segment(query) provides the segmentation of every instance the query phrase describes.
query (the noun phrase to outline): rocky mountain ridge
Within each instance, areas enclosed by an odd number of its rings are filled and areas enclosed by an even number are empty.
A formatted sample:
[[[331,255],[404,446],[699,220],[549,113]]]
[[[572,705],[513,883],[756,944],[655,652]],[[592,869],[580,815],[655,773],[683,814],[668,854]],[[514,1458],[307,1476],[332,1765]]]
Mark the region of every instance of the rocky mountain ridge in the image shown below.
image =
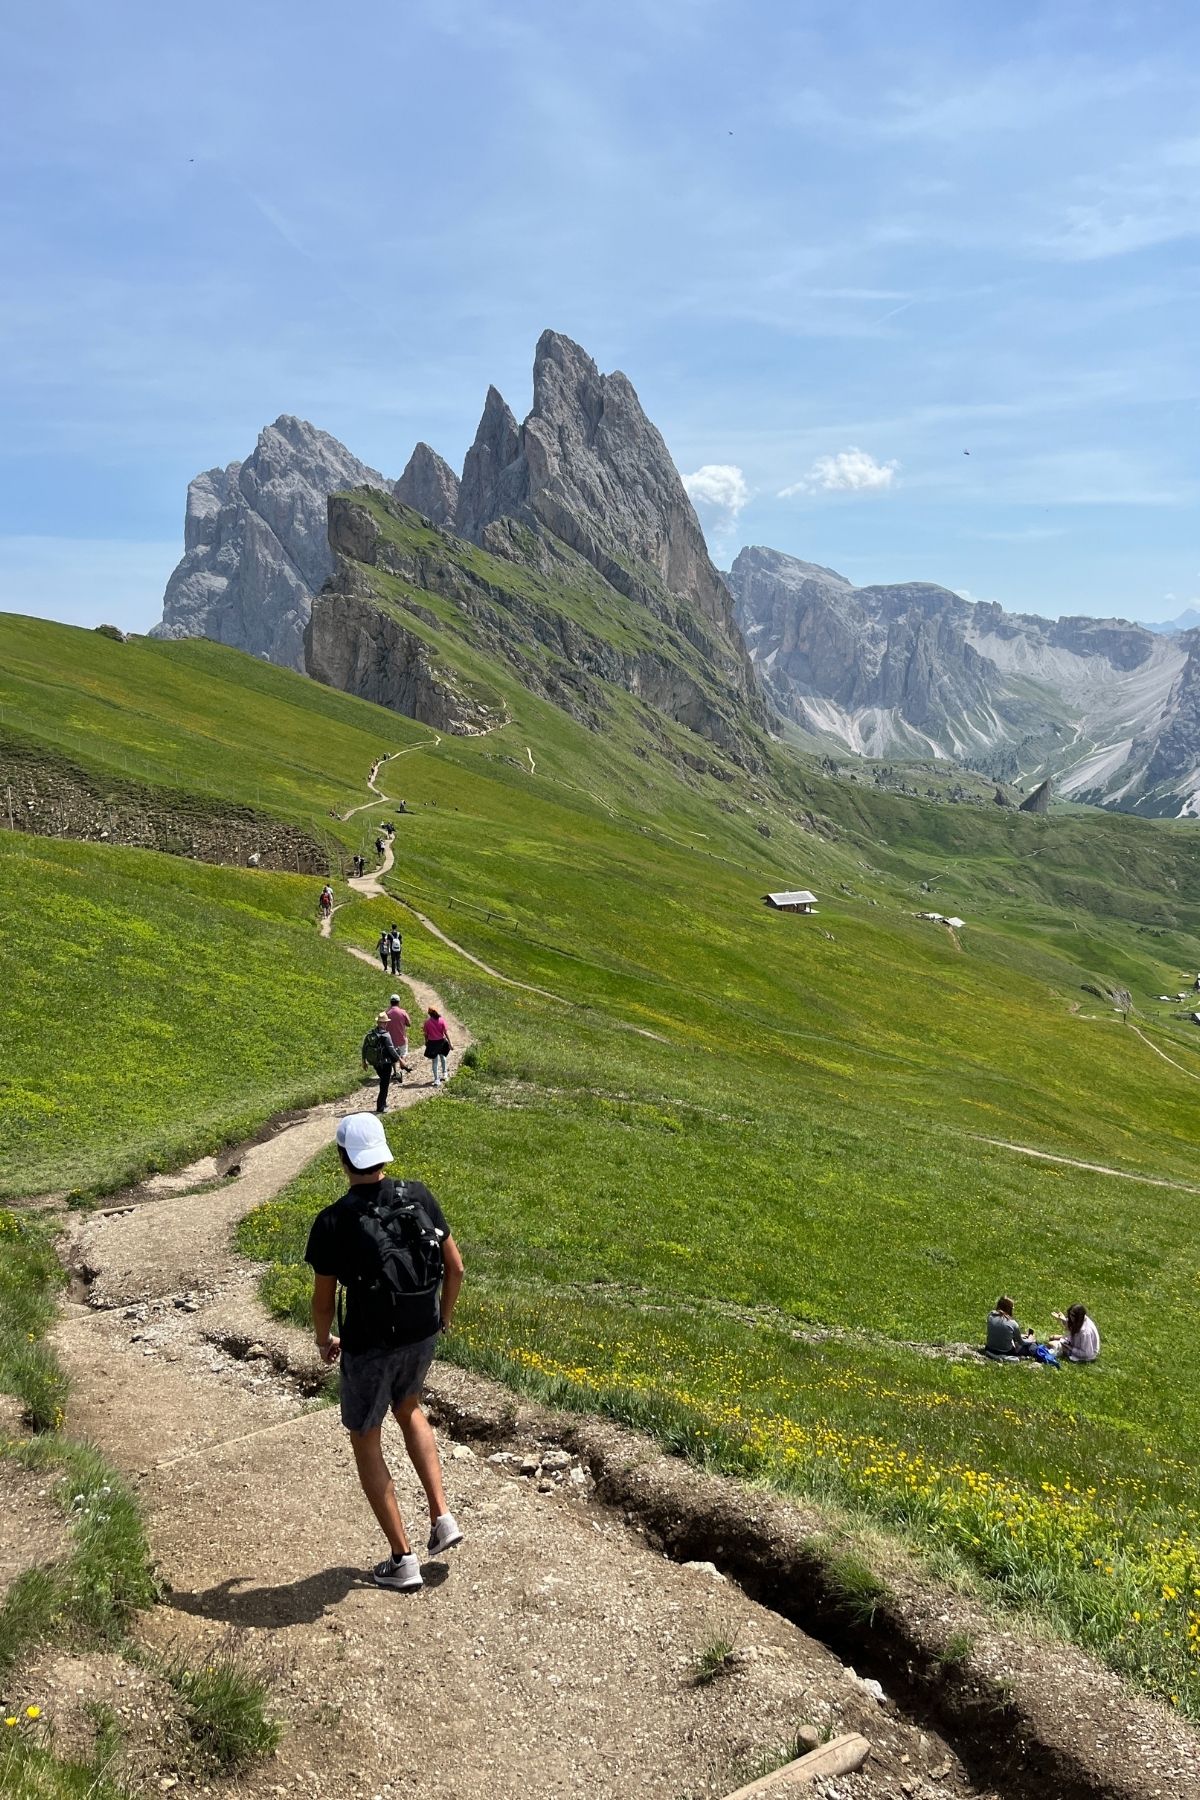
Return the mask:
[[[160,635],[207,635],[284,662],[448,731],[474,731],[498,722],[494,708],[474,701],[419,635],[384,606],[372,570],[415,591],[451,599],[460,610],[465,640],[516,670],[527,686],[597,727],[606,711],[602,685],[613,684],[745,762],[755,759],[750,739],[767,726],[767,713],[733,616],[729,592],[709,557],[699,523],[666,447],[624,374],[602,374],[580,346],[558,333],[545,332],[535,351],[532,407],[522,425],[492,387],[460,479],[430,445],[419,442],[394,487],[325,434],[288,417],[265,430],[250,461],[197,477],[189,489],[185,557],[168,584]],[[473,546],[528,573],[530,580],[492,578],[478,573],[455,547]],[[345,490],[369,491],[400,510],[382,535],[370,506],[346,501]],[[442,533],[441,549],[404,535],[405,508]],[[590,628],[582,627],[568,596],[587,592]]]
[[[726,578],[713,567],[695,512],[664,442],[623,373],[603,374],[579,344],[548,330],[535,347],[532,407],[522,423],[491,386],[460,477],[428,443],[418,443],[394,486],[326,434],[286,414],[265,430],[249,459],[201,474],[189,485],[184,556],[168,584],[159,636],[205,635],[303,670],[449,731],[485,729],[497,713],[455,680],[413,628],[412,594],[439,595],[459,608],[465,643],[505,664],[533,691],[601,729],[608,683],[748,763],[775,714],[801,743],[879,758],[945,758],[1030,788],[1050,774],[1063,795],[1133,811],[1200,816],[1200,630],[1163,630],[1122,621],[1012,614],[923,581],[858,588],[835,571],[758,545],[741,551]],[[372,491],[400,509],[381,534],[369,507],[342,502],[347,490]],[[408,622],[381,606],[379,575],[409,590]],[[515,569],[511,580],[472,565],[468,545]],[[436,553],[403,522],[406,508],[440,534]],[[588,592],[587,623],[566,596]]]
[[[690,638],[714,666],[738,703],[763,717],[756,686],[734,618],[728,589],[710,559],[699,521],[660,433],[645,415],[631,382],[619,371],[604,376],[582,348],[557,332],[545,331],[535,349],[532,408],[521,426],[495,387],[489,388],[476,436],[466,456],[454,524],[454,532],[502,555],[509,554],[505,520],[524,523],[578,554],[617,591],[637,601]]]
[[[974,603],[928,582],[857,588],[838,573],[767,548],[741,550],[727,578],[756,672],[776,710],[806,736],[872,757],[948,757],[984,772],[1034,785],[1048,774],[1067,797],[1156,814],[1200,812],[1200,650],[1200,633],[1168,636],[1129,621],[1011,614],[994,603]]]
[[[202,473],[189,484],[185,516],[184,555],[167,582],[162,619],[151,635],[171,638],[206,637],[303,671],[303,638],[313,595],[333,572],[334,562],[327,535],[327,500],[333,491],[366,483],[383,484],[385,479],[325,432],[285,414],[261,432],[250,458]]]

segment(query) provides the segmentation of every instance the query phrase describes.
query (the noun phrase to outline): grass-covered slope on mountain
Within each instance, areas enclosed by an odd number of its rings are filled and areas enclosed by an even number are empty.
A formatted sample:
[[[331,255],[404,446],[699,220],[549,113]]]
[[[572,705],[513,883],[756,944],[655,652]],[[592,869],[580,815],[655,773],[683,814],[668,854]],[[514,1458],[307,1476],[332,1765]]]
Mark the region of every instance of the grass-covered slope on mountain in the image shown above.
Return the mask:
[[[430,735],[410,720],[371,709],[256,658],[204,640],[166,641],[139,637],[120,644],[102,634],[11,614],[0,614],[0,769],[6,732],[65,757],[97,775],[225,800],[342,835],[330,811],[342,811],[366,798],[364,776],[377,756],[402,749]]]
[[[275,1112],[343,1092],[356,1080],[362,1031],[379,1002],[370,972],[317,939],[312,880],[216,868],[162,855],[80,843],[61,843],[0,830],[0,901],[6,921],[0,944],[4,1055],[0,1075],[0,1197],[54,1190],[104,1190],[237,1140]]]
[[[492,701],[513,685],[548,699],[596,729],[606,728],[619,697],[633,698],[643,733],[686,729],[694,756],[717,746],[735,763],[758,766],[765,746],[764,714],[725,681],[729,644],[718,642],[711,627],[645,570],[627,594],[559,540],[507,519],[489,527],[490,551],[438,529],[388,495],[364,489],[330,499],[330,540],[339,561],[332,585],[316,598],[306,638],[308,668],[321,679],[387,703],[385,664],[399,694],[412,675],[412,640],[442,665],[480,682]],[[381,619],[390,619],[401,635],[383,633]]]
[[[1200,1049],[1148,1021],[1149,998],[1197,968],[1197,842],[1185,828],[1082,813],[1040,818],[915,801],[822,776],[779,750],[752,776],[678,724],[648,723],[635,697],[605,685],[605,729],[590,730],[446,624],[417,620],[439,653],[499,692],[511,722],[481,737],[441,737],[395,721],[411,752],[384,770],[385,791],[404,796],[389,887],[484,962],[559,999],[496,983],[405,915],[407,962],[438,986],[480,1039],[480,1063],[435,1104],[406,1115],[397,1150],[442,1196],[470,1258],[462,1353],[583,1403],[600,1401],[739,1466],[864,1506],[1046,1610],[1125,1669],[1198,1705],[1189,1641],[1196,1569],[1191,1475],[1181,1451],[1200,1426],[1190,1369],[1177,1353],[1195,1311],[1193,1128]],[[52,1100],[58,1064],[41,1028],[45,1015],[86,1013],[113,1010],[106,1101],[118,1116],[137,1117],[151,1060],[185,1055],[190,1032],[209,1032],[203,983],[162,1035],[189,930],[199,933],[230,1068],[250,1068],[241,1107],[268,1110],[264,1065],[334,1081],[382,984],[341,947],[371,944],[396,902],[350,903],[321,944],[280,878],[19,837],[8,914],[22,913],[18,976],[42,957],[49,979],[22,1017],[34,1094]],[[291,719],[291,745],[335,702],[348,787],[329,779],[329,805],[353,805],[388,722],[379,710],[221,650],[214,678],[190,660],[209,646],[161,645],[168,670],[187,669],[195,716],[233,706],[229,796],[243,798],[254,774],[255,684]],[[911,1345],[980,1336],[984,1309],[1003,1287],[1044,1331],[1050,1308],[1082,1297],[1099,1319],[1106,1347],[1098,1367],[1055,1374],[931,1360]],[[65,884],[86,919],[90,861],[129,874],[88,967],[46,955],[40,896]],[[59,712],[96,717],[86,633],[56,639]],[[274,1294],[287,1305],[310,1186],[293,1208],[264,1218],[258,1247],[280,1256]],[[807,884],[822,897],[816,919],[767,912],[763,892]],[[1131,987],[1146,1042],[1083,983],[1099,978]],[[1138,1181],[1014,1155],[986,1137],[1125,1170]],[[111,1147],[98,1106],[72,1089],[79,1142]],[[157,928],[164,901],[148,864],[185,886],[192,910]],[[119,688],[108,695],[110,741],[132,741],[142,697],[123,709]],[[256,939],[255,980],[220,983],[246,936]],[[957,937],[912,915],[931,905],[969,920]],[[181,1137],[191,1102],[172,1088],[173,1128]],[[301,1062],[307,1032],[318,1035],[322,1058]]]

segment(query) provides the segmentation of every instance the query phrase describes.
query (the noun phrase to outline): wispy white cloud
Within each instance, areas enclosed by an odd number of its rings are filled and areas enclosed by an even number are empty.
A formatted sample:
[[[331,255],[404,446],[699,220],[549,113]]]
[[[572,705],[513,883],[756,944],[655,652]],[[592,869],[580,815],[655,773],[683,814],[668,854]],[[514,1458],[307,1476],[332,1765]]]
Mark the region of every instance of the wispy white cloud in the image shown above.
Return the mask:
[[[853,446],[841,452],[821,456],[816,459],[805,477],[779,491],[778,498],[790,498],[796,495],[841,492],[864,494],[881,492],[893,487],[899,463],[894,459],[881,463],[868,452]]]

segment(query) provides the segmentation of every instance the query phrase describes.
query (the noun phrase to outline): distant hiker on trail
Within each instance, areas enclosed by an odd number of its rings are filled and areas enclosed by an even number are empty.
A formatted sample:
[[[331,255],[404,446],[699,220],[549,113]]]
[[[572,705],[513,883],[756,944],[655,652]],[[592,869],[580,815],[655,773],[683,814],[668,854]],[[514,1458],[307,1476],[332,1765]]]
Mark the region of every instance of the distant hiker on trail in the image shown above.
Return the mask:
[[[361,854],[356,854],[353,859],[355,878],[361,878],[365,871],[365,860]]]
[[[395,1181],[385,1173],[393,1158],[381,1123],[369,1114],[353,1114],[339,1121],[335,1139],[349,1191],[316,1216],[304,1255],[313,1272],[312,1317],[317,1349],[326,1365],[341,1361],[340,1401],[342,1422],[348,1431],[362,1489],[392,1552],[372,1570],[375,1582],[405,1592],[423,1586],[421,1568],[397,1504],[392,1476],[382,1451],[382,1426],[390,1409],[401,1429],[410,1459],[427,1497],[431,1522],[427,1551],[438,1556],[462,1541],[463,1534],[447,1506],[436,1440],[419,1401],[440,1332],[449,1330],[463,1277],[463,1261],[440,1206],[422,1181]],[[343,1305],[335,1308],[340,1284]],[[337,1309],[339,1334],[332,1332]]]
[[[1066,1313],[1054,1312],[1051,1316],[1068,1328],[1061,1338],[1051,1340],[1051,1347],[1068,1362],[1087,1363],[1096,1361],[1100,1352],[1100,1335],[1097,1327],[1082,1304],[1077,1303],[1068,1308]]]
[[[985,1349],[988,1354],[994,1356],[1034,1356],[1036,1347],[1035,1335],[1031,1329],[1023,1332],[1014,1316],[1014,1302],[1006,1296],[1001,1296],[988,1316]]]
[[[321,892],[319,904],[323,917],[328,918],[331,914],[334,899],[332,887],[327,883]]]
[[[385,848],[382,836],[377,835],[375,842],[375,846],[376,854],[381,858],[383,857]]]
[[[376,1110],[380,1114],[387,1110],[387,1097],[393,1074],[400,1058],[393,1042],[389,1026],[389,1016],[385,1011],[377,1015],[376,1023],[364,1038],[361,1051],[363,1067],[372,1069],[379,1077],[379,1089]]]
[[[430,1007],[423,1023],[425,1043],[424,1056],[431,1061],[433,1086],[438,1089],[447,1078],[447,1056],[452,1048],[444,1020],[437,1008]]]
[[[390,957],[391,965],[390,972],[395,975],[400,975],[403,943],[402,934],[394,923],[390,930]]]
[[[389,973],[389,966],[391,950],[390,932],[385,929],[381,934],[377,946],[376,953],[380,958],[384,974]]]
[[[411,1022],[410,1017],[402,1006],[399,994],[392,994],[387,1013],[389,1034],[401,1060],[402,1067],[407,1071],[410,1066],[407,1061],[408,1049],[408,1036]]]

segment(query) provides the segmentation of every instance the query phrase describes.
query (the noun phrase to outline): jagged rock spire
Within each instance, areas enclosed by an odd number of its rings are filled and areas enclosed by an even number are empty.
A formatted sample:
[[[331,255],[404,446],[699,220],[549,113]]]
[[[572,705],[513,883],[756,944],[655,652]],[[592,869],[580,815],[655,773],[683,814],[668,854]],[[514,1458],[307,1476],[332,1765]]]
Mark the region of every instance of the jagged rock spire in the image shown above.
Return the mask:
[[[393,491],[397,499],[421,513],[438,526],[453,523],[458,503],[460,486],[458,477],[447,463],[424,441],[417,444]]]

